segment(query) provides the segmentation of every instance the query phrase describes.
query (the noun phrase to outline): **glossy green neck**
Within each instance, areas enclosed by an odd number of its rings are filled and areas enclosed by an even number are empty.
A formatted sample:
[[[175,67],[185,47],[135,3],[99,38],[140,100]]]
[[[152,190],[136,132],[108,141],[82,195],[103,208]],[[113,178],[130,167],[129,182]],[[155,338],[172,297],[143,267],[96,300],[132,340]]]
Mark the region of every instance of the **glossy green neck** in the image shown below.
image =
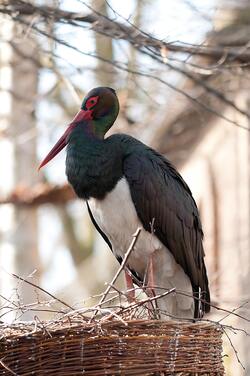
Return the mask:
[[[92,131],[94,135],[95,136],[100,139],[104,139],[104,137],[107,132],[111,127],[115,121],[118,115],[119,111],[119,104],[117,100],[117,103],[114,103],[113,106],[108,109],[103,108],[102,112],[97,117],[93,112],[93,118],[91,121],[91,125]]]

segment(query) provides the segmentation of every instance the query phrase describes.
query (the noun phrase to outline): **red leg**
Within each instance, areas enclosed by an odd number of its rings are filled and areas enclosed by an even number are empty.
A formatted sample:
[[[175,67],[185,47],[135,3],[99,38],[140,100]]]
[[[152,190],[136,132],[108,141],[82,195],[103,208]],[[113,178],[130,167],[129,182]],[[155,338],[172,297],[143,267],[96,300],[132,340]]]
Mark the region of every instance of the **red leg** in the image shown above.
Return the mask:
[[[148,269],[147,274],[148,272],[147,280],[147,284],[149,292],[149,296],[153,296],[155,295],[154,288],[155,284],[154,277],[154,271],[153,258],[153,254],[151,254],[149,258],[148,265]]]
[[[149,297],[153,297],[156,295],[155,292],[155,285],[154,270],[154,266],[153,259],[154,253],[152,253],[149,258],[147,272],[147,288],[146,292]],[[152,311],[152,308],[156,313],[155,308],[157,309],[157,301],[153,301],[155,302],[148,302],[148,309]]]
[[[135,301],[135,293],[134,289],[133,282],[131,275],[125,269],[125,279],[127,291],[126,293],[128,301],[130,303]]]

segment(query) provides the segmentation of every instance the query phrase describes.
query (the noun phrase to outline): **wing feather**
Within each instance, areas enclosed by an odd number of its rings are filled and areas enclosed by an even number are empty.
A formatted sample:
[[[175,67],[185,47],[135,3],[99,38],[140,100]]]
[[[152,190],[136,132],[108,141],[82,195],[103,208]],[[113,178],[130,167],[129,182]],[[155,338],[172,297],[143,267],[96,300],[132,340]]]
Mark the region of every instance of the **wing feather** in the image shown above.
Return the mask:
[[[124,173],[128,181],[132,198],[138,215],[144,227],[147,231],[151,231],[151,224],[154,220],[154,228],[155,234],[158,238],[170,251],[189,277],[192,284],[195,295],[201,290],[203,293],[202,297],[209,304],[210,300],[208,282],[204,260],[204,252],[202,242],[203,235],[202,228],[197,207],[190,190],[185,182],[168,160],[153,150],[144,146],[143,144],[143,148],[138,147],[134,151],[129,153],[124,160]],[[210,305],[202,303],[202,311],[209,312]],[[196,305],[196,312],[198,309],[198,302]]]

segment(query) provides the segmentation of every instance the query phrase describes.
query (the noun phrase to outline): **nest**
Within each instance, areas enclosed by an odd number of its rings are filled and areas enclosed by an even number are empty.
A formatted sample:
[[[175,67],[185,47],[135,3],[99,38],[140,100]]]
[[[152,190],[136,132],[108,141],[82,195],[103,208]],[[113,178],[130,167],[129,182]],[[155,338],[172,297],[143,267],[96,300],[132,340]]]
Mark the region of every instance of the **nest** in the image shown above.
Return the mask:
[[[164,376],[177,375],[181,376],[208,375],[219,376],[224,375],[224,371],[222,359],[222,336],[223,328],[220,323],[201,321],[184,320],[180,321],[154,319],[159,317],[174,318],[166,312],[159,311],[157,300],[167,295],[180,293],[173,288],[169,290],[165,290],[159,295],[148,296],[144,299],[138,295],[134,301],[127,303],[127,294],[117,289],[114,284],[122,270],[139,234],[139,228],[118,270],[112,280],[107,286],[98,303],[93,307],[76,309],[32,282],[13,274],[14,277],[36,289],[39,300],[25,307],[18,298],[13,303],[7,297],[5,308],[18,314],[24,312],[32,308],[32,312],[46,311],[46,307],[57,313],[56,317],[49,321],[41,321],[38,316],[34,316],[35,320],[29,323],[16,321],[11,325],[0,323],[0,375],[34,376],[71,376],[84,375],[88,376],[119,375],[151,375]],[[53,299],[46,303],[39,296],[39,292],[47,295]],[[55,308],[59,302],[60,310]]]
[[[67,317],[67,320],[48,323],[37,322],[16,324],[9,326],[2,324],[0,343],[0,374],[24,376],[33,375],[55,375],[59,376],[78,375],[158,375],[223,375],[222,352],[222,329],[214,323],[201,322],[193,323],[187,322],[148,320],[102,320],[91,322]]]

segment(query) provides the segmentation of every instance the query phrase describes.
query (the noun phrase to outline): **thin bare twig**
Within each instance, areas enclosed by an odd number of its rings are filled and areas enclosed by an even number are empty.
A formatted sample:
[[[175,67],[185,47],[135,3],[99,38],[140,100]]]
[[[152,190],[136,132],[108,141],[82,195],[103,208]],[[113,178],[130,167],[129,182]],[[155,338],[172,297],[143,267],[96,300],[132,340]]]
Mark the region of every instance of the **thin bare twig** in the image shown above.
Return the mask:
[[[215,115],[225,120],[229,123],[234,125],[247,131],[249,131],[248,127],[228,118],[224,115],[214,109],[210,106],[202,102],[194,96],[193,96],[188,93],[156,75],[146,72],[129,68],[121,62],[111,61],[95,54],[85,52],[61,39],[50,34],[41,29],[39,29],[36,25],[32,24],[32,29],[44,36],[52,40],[81,54],[103,61],[103,62],[112,66],[119,70],[123,71],[139,76],[151,78],[167,86],[171,89],[182,95],[194,103],[198,105],[202,108]],[[16,16],[13,16],[13,19],[29,27],[30,23],[25,20],[20,18]],[[224,100],[224,97],[218,93],[217,97],[223,102],[229,104],[230,100]],[[240,113],[244,113],[245,117],[249,114],[240,109]],[[217,91],[214,89],[215,93]]]
[[[123,65],[116,62],[112,62],[94,54],[86,53],[58,38],[46,32],[32,23],[25,20],[21,15],[28,14],[38,14],[45,19],[52,19],[58,22],[66,18],[70,22],[76,21],[88,22],[92,24],[92,29],[97,32],[115,39],[125,39],[141,52],[146,54],[157,61],[166,65],[162,59],[157,56],[157,52],[162,50],[163,47],[168,50],[170,45],[171,47],[175,44],[163,42],[141,30],[137,30],[133,24],[133,27],[118,23],[99,13],[83,2],[82,3],[93,11],[93,14],[83,16],[82,13],[77,14],[65,12],[61,10],[53,12],[54,8],[46,7],[36,7],[23,1],[19,1],[17,6],[16,0],[12,0],[10,8],[6,7],[0,8],[0,12],[10,14],[13,19],[30,27],[46,37],[54,40],[57,42],[81,53],[103,61],[114,66],[119,70],[123,70],[136,75],[152,78],[164,84],[195,102],[205,109],[222,118],[232,124],[249,131],[248,127],[240,124],[226,117],[209,106],[199,101],[197,98],[193,97],[183,90],[179,89],[167,82],[154,75],[146,74],[140,71],[130,70]],[[240,108],[223,94],[207,84],[186,70],[176,66],[167,63],[168,67],[184,75],[195,82],[221,101],[226,104],[232,107],[245,116],[249,117],[249,113]],[[11,12],[12,7],[17,7],[18,12]],[[151,54],[149,52],[148,47],[154,48]],[[220,56],[226,56],[224,50]],[[154,42],[148,44],[148,39]],[[77,24],[72,25],[77,27]],[[123,38],[119,35],[122,34]],[[236,53],[239,55],[239,51]]]
[[[125,267],[127,263],[129,257],[135,246],[138,239],[140,233],[142,229],[140,228],[138,228],[133,236],[133,239],[122,261],[118,270],[112,280],[103,294],[97,306],[99,308],[101,304],[105,301],[106,297],[110,291],[117,280],[120,274]],[[92,321],[95,316],[96,316],[97,311],[96,310],[91,318]]]
[[[3,361],[3,359],[0,359],[0,363],[4,369],[5,369],[13,375],[15,376],[19,376],[19,375],[8,367]]]
[[[179,41],[171,42],[165,42],[138,28],[129,21],[129,26],[106,17],[95,10],[84,2],[80,2],[89,8],[92,12],[90,15],[83,12],[72,12],[63,10],[55,7],[34,5],[31,3],[21,0],[9,0],[2,3],[0,7],[0,13],[8,15],[13,18],[17,16],[21,17],[23,16],[40,15],[44,21],[65,22],[70,23],[75,26],[81,25],[81,23],[91,24],[93,30],[104,35],[111,36],[115,39],[127,40],[134,45],[141,46],[150,46],[158,50],[164,47],[173,52],[187,53],[188,54],[213,57],[219,59],[225,55],[229,58],[238,59],[244,61],[249,61],[250,57],[250,54],[248,50],[242,50],[242,47],[230,47],[202,45],[203,46],[184,43]]]
[[[135,302],[131,304],[127,307],[123,308],[123,306],[120,311],[122,313],[123,313],[127,311],[132,310],[136,307],[138,307],[144,305],[145,303],[152,302],[156,301],[164,297],[176,292],[176,288],[172,288],[172,289],[166,291],[161,294],[160,294],[154,296],[148,297],[145,299]]]
[[[73,311],[75,309],[67,303],[62,300],[46,290],[32,282],[15,274],[16,273],[7,273],[9,274],[17,279],[22,281],[31,286],[41,291],[51,297],[55,300],[57,301],[68,308]]]
[[[232,315],[237,317],[247,322],[250,322],[250,318],[249,320],[248,318],[236,313],[234,308],[232,311],[218,306],[212,303],[209,303],[210,306],[215,309],[219,311],[221,311],[227,313],[228,315]],[[200,302],[208,304],[205,300],[188,293],[184,291],[178,290],[176,290],[176,293],[181,295],[189,297],[195,300],[199,300]],[[154,286],[154,288],[165,290],[165,288],[161,286]]]
[[[233,314],[234,314],[234,312],[240,309],[249,303],[249,301],[245,301],[247,302],[244,302],[240,305],[232,310],[231,312],[227,313],[227,315],[226,315],[219,320],[218,323],[220,323],[228,317]],[[240,318],[242,318],[241,316]]]
[[[230,344],[233,350],[235,355],[238,362],[241,366],[243,369],[244,371],[245,369],[245,368],[240,359],[238,355],[238,352],[233,344],[231,339],[230,337],[223,326],[222,327],[223,331],[229,341]]]

